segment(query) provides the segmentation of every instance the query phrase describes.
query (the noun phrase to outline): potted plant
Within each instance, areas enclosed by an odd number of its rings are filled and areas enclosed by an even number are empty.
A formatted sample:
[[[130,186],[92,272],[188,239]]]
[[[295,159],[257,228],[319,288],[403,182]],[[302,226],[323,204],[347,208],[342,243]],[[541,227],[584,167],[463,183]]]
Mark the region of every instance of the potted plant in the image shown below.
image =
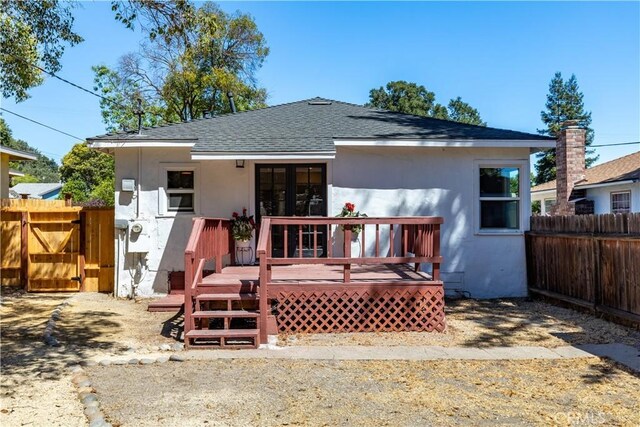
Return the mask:
[[[351,225],[351,254],[356,257],[360,257],[361,251],[359,236],[363,229],[363,225],[357,224],[355,225]],[[346,201],[340,213],[336,217],[348,218],[352,218],[367,217],[366,214],[355,210],[355,204]],[[344,231],[345,227],[344,225],[340,227]],[[347,243],[345,240],[345,246]]]
[[[251,238],[256,227],[253,215],[247,217],[247,209],[243,208],[241,216],[237,212],[233,212],[231,221],[232,223],[232,234],[237,247],[249,247]]]

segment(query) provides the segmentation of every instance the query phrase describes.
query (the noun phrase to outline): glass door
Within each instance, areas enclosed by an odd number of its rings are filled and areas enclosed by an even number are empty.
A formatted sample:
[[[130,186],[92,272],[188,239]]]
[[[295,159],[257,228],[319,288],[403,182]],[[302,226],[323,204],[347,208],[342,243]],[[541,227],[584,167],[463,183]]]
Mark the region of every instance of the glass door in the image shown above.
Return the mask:
[[[326,216],[327,212],[326,190],[326,166],[322,164],[301,164],[297,165],[256,165],[256,206],[258,206],[257,219],[260,220],[262,216]],[[298,248],[298,226],[291,226],[288,233],[288,257],[298,257],[301,250],[303,258],[313,256],[313,226],[304,226],[303,231],[303,238],[302,247]],[[284,256],[284,229],[281,225],[272,227],[273,256],[280,257]],[[326,253],[326,227],[318,227],[317,244],[318,242],[317,255],[323,257]]]

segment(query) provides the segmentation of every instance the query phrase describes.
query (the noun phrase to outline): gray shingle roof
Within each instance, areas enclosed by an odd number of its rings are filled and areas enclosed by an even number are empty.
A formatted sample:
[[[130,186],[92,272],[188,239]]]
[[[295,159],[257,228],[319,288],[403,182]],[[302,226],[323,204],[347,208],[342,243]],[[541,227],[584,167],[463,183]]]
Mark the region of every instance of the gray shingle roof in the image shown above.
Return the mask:
[[[306,100],[254,110],[145,129],[140,136],[135,132],[104,135],[88,139],[89,141],[110,140],[139,140],[184,139],[196,141],[193,152],[287,152],[335,151],[333,140],[338,139],[407,139],[424,140],[428,139],[453,140],[553,140],[551,138],[539,135],[507,130],[463,124],[455,122],[392,112],[321,98]]]
[[[40,198],[44,195],[51,192],[62,188],[63,184],[61,183],[19,183],[10,189],[18,194],[28,194],[34,198]]]

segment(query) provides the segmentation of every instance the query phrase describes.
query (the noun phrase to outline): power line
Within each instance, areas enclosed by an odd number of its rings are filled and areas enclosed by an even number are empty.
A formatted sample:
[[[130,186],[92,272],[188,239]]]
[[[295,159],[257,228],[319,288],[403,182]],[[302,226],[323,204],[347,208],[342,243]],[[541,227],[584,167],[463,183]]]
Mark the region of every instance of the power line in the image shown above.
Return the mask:
[[[614,143],[610,144],[592,145],[588,146],[589,147],[601,147],[618,146],[627,145],[640,144],[640,141],[637,141],[635,142]]]
[[[1,110],[16,116],[44,127],[54,131],[65,135],[81,141],[84,141],[84,139],[70,134],[61,130],[55,128],[37,121],[33,119],[29,118],[8,110],[2,107],[0,107],[0,111]]]
[[[41,67],[31,62],[27,61],[22,58],[16,57],[10,54],[9,56],[37,69],[44,73],[76,88],[97,97],[115,105],[121,108],[129,108],[117,102],[110,98],[108,98],[90,90],[59,76],[52,72],[48,71]]]

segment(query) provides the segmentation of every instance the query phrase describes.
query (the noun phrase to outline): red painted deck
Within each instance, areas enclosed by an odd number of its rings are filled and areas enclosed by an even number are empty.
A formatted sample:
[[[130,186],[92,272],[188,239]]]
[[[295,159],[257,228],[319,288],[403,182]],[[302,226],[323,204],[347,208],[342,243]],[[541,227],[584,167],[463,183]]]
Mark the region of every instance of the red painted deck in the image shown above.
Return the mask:
[[[230,220],[218,218],[195,218],[185,255],[185,345],[223,347],[257,346],[267,341],[267,331],[299,332],[414,331],[441,331],[445,329],[443,283],[439,279],[440,263],[440,226],[444,220],[438,217],[341,218],[313,217],[266,217],[262,220],[256,250],[259,266],[222,266],[222,260],[229,256],[233,265],[233,244]],[[332,233],[342,233],[344,242],[352,242],[352,228],[358,229],[362,250],[352,255],[350,243],[339,247],[329,244],[325,252],[320,242],[325,236],[332,243]],[[272,227],[282,227],[283,256],[274,256]],[[204,268],[207,260],[215,262],[215,274],[205,274]],[[421,272],[421,264],[432,264],[433,277]],[[305,251],[291,251],[288,244]],[[289,257],[289,253],[297,253],[298,257]],[[327,229],[328,236],[320,234]]]
[[[148,311],[153,312],[176,312],[180,310],[184,303],[184,293],[178,293],[174,294],[171,294],[161,298],[153,301],[149,303],[148,307]]]
[[[375,283],[381,285],[392,285],[401,283],[406,286],[410,282],[416,285],[433,283],[433,279],[426,273],[413,271],[412,266],[395,264],[369,265],[354,265],[351,270],[351,281],[347,284],[343,283],[343,266],[315,264],[316,265],[299,265],[273,266],[270,288],[281,288],[318,285],[325,284],[340,284],[350,287]],[[229,266],[222,269],[221,273],[208,275],[200,282],[199,286],[250,287],[259,285],[259,266]]]

